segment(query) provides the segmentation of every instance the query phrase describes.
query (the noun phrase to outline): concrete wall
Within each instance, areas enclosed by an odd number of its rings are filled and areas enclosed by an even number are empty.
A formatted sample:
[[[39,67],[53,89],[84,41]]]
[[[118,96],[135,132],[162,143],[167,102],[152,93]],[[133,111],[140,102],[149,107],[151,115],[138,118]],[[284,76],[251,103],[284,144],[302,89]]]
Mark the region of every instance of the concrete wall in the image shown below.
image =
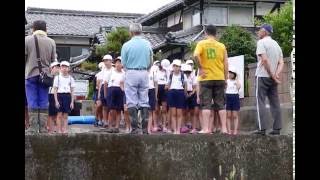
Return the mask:
[[[284,62],[285,61],[282,74],[281,77],[281,82],[282,82],[278,87],[278,91],[281,104],[282,103],[291,103],[290,89],[291,77],[291,63],[289,58],[285,58]],[[256,104],[255,91],[255,74],[257,63],[253,63],[248,65],[249,71],[249,78],[248,76],[249,84],[249,96],[244,98],[245,99],[241,100],[241,106],[255,106]]]
[[[210,135],[150,135],[146,136],[132,135],[113,135],[101,133],[88,133],[84,134],[54,135],[25,135],[25,180],[32,180],[56,179],[63,180],[122,180],[126,179],[143,180],[200,180],[224,179],[232,170],[232,165],[236,167],[235,179],[250,180],[254,179],[265,180],[277,179],[286,180],[292,180],[292,137],[288,136],[280,136],[276,137],[247,135],[240,136]],[[222,176],[219,175],[219,165],[221,168]]]

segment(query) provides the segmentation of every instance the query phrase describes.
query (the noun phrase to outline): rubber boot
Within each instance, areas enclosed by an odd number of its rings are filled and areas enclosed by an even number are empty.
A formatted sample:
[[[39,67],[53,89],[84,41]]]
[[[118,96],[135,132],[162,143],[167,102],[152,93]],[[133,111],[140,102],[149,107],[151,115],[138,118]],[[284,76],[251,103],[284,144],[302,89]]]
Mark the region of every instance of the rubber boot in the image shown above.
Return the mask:
[[[39,133],[39,124],[38,119],[39,121],[39,116],[38,109],[28,109],[29,119],[29,123],[30,125],[28,129],[24,131],[26,132],[24,133],[29,133],[34,134]]]
[[[141,116],[142,122],[141,120],[142,126],[143,135],[144,134],[148,134],[148,129],[147,131],[148,126],[149,112],[149,108],[147,107],[141,107]]]
[[[132,108],[128,108],[129,119],[131,120],[131,125],[132,129],[131,133],[133,134],[137,134],[138,132],[138,109],[134,107],[130,107]]]
[[[40,128],[39,126],[40,131],[38,132],[43,133],[48,133],[47,125],[48,117],[48,110],[46,109],[40,109],[39,112],[39,124]]]

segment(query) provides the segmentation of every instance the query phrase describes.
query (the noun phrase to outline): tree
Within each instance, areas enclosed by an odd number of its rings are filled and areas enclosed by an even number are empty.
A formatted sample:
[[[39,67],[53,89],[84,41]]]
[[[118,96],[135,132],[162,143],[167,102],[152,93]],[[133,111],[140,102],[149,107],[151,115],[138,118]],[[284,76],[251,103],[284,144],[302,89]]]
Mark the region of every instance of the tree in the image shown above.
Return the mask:
[[[289,57],[292,50],[293,30],[293,7],[292,2],[288,2],[282,7],[281,7],[279,13],[278,11],[272,12],[274,13],[269,13],[264,16],[263,15],[263,20],[257,20],[257,18],[255,22],[258,26],[264,23],[272,24],[273,30],[272,38],[278,42],[283,51],[284,57]]]
[[[256,62],[255,53],[255,48],[256,46],[252,33],[238,26],[232,25],[233,26],[226,27],[222,33],[222,35],[220,39],[220,43],[221,41],[226,46],[229,58],[231,56],[245,55],[244,56],[245,61],[245,65],[246,65],[250,63]]]
[[[106,43],[101,45],[98,45],[96,49],[96,54],[102,57],[107,54],[113,54],[111,55],[116,56],[120,55],[122,45],[130,39],[130,35],[128,30],[126,28],[120,27],[121,28],[117,28],[106,35]]]

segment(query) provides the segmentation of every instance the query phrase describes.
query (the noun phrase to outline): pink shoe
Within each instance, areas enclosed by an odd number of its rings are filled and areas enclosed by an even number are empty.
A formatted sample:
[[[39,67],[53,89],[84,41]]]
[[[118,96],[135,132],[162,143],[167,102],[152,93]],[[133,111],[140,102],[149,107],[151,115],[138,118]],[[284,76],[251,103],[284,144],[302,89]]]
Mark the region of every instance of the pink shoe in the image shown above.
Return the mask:
[[[168,129],[164,127],[163,127],[162,131],[163,133],[167,133],[168,131]]]
[[[180,132],[183,133],[189,133],[190,131],[190,129],[186,127],[182,127],[181,129],[180,127]]]
[[[152,130],[152,132],[157,132],[158,130],[157,126],[156,128],[155,126]]]

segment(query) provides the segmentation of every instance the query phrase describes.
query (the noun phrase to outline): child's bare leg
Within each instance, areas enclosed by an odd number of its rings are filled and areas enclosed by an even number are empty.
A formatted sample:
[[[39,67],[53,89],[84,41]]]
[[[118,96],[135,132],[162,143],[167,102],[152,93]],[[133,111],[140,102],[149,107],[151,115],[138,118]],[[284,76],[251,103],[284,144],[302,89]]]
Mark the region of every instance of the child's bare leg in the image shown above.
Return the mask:
[[[169,120],[169,118],[166,118],[169,116],[166,110],[167,106],[167,103],[166,102],[162,102],[162,108],[160,110],[160,116],[162,117],[162,121],[163,127],[170,129],[170,122],[168,122]]]
[[[129,131],[130,129],[131,124],[130,126],[130,124],[129,115],[126,107],[125,106],[124,113],[124,117],[126,125],[126,130]]]
[[[58,112],[57,115],[57,131],[58,133],[62,133],[62,123],[63,119],[62,112]]]
[[[214,117],[215,119],[214,115],[214,111],[212,110],[211,109],[210,116],[208,127],[208,133],[211,133],[213,131],[214,127]]]
[[[227,113],[227,123],[226,121],[227,125],[227,131],[230,135],[231,133],[231,125],[232,121],[231,123],[232,119],[232,111],[226,111]]]
[[[121,111],[115,110],[114,109],[116,116],[116,123],[115,128],[117,128],[118,130],[120,123],[121,115]]]
[[[182,114],[183,110],[181,109],[177,109],[177,115],[176,120],[177,118],[176,130],[176,134],[180,134],[180,130],[182,122],[183,117]]]
[[[238,134],[239,119],[238,111],[232,111],[233,120],[234,124],[234,130],[233,134],[235,135]]]
[[[67,133],[68,131],[68,113],[63,113],[63,133]]]
[[[170,108],[171,118],[171,128],[174,134],[176,134],[176,108]]]
[[[148,125],[148,129],[147,127],[148,134],[151,134],[152,132],[153,124],[153,120],[152,111],[149,111],[149,116]]]

